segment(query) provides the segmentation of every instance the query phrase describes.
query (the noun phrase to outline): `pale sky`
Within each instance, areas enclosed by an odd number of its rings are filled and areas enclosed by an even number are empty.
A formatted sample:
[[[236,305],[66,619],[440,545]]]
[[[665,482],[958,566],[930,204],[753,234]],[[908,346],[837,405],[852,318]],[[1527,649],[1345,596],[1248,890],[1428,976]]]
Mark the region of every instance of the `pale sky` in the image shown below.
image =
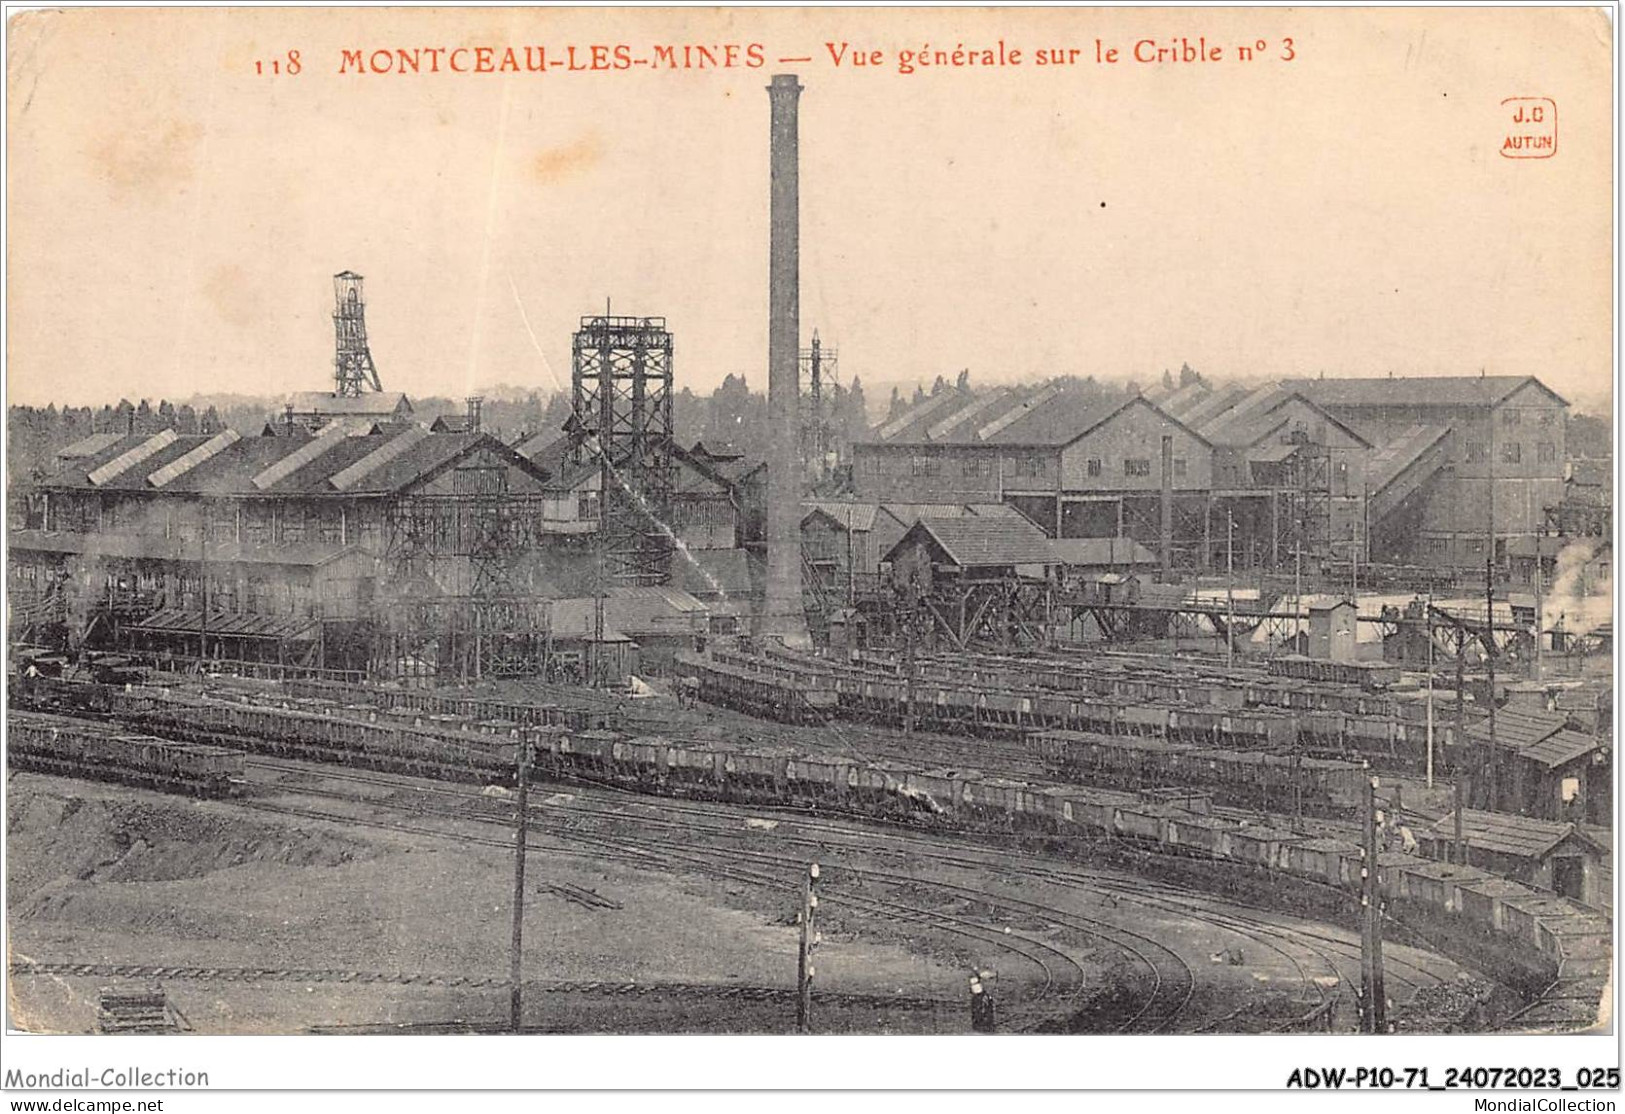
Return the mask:
[[[1534,374],[1574,400],[1606,396],[1611,368],[1612,103],[1607,19],[1585,10],[521,11],[88,10],[19,18],[10,38],[8,365],[12,401],[83,403],[221,390],[270,395],[331,385],[331,274],[349,268],[367,276],[371,346],[387,389],[457,397],[481,385],[568,386],[570,334],[582,313],[664,314],[675,335],[677,382],[705,392],[732,371],[765,386],[769,75],[801,74],[802,329],[840,347],[842,377],[926,380],[967,367],[980,385],[1070,373],[1150,381],[1185,361],[1216,378],[1318,374]],[[763,44],[764,67],[697,72],[339,75],[343,49],[545,45],[550,56],[616,42],[649,59],[656,43]],[[1551,159],[1502,158],[1511,96],[1555,102],[1559,144]],[[1226,48],[1216,64],[1095,64],[1094,39],[1122,48],[1184,35]],[[1023,50],[1023,65],[897,73],[898,49],[998,46]],[[825,41],[885,51],[881,67],[833,66]],[[1038,47],[1079,47],[1076,66],[1032,65]],[[298,76],[253,73],[291,48],[301,52]],[[1234,44],[1259,40],[1273,57],[1234,62]]]

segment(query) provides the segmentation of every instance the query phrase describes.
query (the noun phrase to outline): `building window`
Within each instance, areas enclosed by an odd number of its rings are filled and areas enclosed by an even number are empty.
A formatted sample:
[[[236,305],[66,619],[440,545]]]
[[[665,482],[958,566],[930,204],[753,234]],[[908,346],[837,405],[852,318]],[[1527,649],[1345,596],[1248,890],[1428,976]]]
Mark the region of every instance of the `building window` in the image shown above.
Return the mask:
[[[1488,457],[1487,445],[1482,442],[1468,441],[1465,447],[1465,457],[1467,462],[1485,462]]]
[[[600,516],[600,493],[596,491],[581,492],[578,501],[578,518],[582,520],[597,520]]]
[[[937,457],[929,455],[914,455],[911,459],[911,473],[915,476],[936,476],[939,471],[939,461]]]
[[[1127,477],[1147,477],[1151,475],[1151,463],[1149,458],[1125,458],[1123,462],[1123,474]]]
[[[1091,458],[1086,461],[1086,474],[1090,477],[1101,477],[1103,469],[1103,461],[1099,458]]]
[[[1434,537],[1425,539],[1426,550],[1430,555],[1441,556],[1448,554],[1450,546],[1449,538]]]
[[[1188,463],[1186,458],[1176,458],[1172,458],[1172,475],[1176,478],[1183,478],[1187,476],[1188,468]]]
[[[1517,410],[1510,409],[1502,411],[1502,421],[1504,426],[1510,427],[1519,425],[1521,420],[1521,413]]]
[[[1537,461],[1540,463],[1554,463],[1556,460],[1555,444],[1548,441],[1542,441],[1537,443]]]
[[[1521,462],[1521,442],[1509,442],[1501,445],[1501,458],[1503,463],[1516,464]]]
[[[1479,555],[1484,552],[1484,539],[1480,537],[1470,537],[1465,540],[1465,548],[1467,553],[1472,554]]]
[[[983,477],[992,475],[992,460],[980,455],[971,455],[962,460],[962,474],[967,477]]]

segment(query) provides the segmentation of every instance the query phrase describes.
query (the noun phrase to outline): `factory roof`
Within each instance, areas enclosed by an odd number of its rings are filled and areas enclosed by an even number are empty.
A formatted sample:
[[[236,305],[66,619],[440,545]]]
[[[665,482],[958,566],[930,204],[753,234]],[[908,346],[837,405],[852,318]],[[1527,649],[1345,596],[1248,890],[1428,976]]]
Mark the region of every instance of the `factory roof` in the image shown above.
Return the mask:
[[[280,431],[274,436],[244,437],[234,440],[218,435],[172,435],[166,439],[144,435],[125,437],[84,458],[69,462],[41,483],[43,488],[176,493],[217,496],[318,495],[375,496],[400,492],[430,481],[475,451],[490,451],[542,483],[548,473],[486,433],[429,433],[410,423],[377,423],[368,432],[338,428],[313,437],[308,431]]]
[[[963,568],[998,567],[1031,564],[1048,564],[1052,558],[1049,537],[1029,520],[1004,517],[986,518],[968,516],[956,518],[925,517],[918,520],[887,554],[885,559],[890,559],[914,539],[926,539],[944,554],[952,564]]]
[[[1572,730],[1564,729],[1538,742],[1521,747],[1517,750],[1520,757],[1552,769],[1562,766],[1593,753],[1601,748],[1601,742],[1596,737]]]
[[[1504,708],[1496,711],[1496,742],[1498,748],[1521,749],[1542,741],[1563,730],[1567,724],[1567,716],[1560,714]],[[1487,716],[1466,727],[1465,736],[1470,742],[1487,745],[1489,741],[1489,725]]]
[[[1463,809],[1462,814],[1462,837],[1469,847],[1522,858],[1543,858],[1568,838],[1574,837],[1593,847],[1593,841],[1572,823],[1549,821],[1473,809]],[[1455,813],[1450,812],[1432,826],[1431,833],[1434,839],[1454,839]]]
[[[1323,406],[1366,407],[1404,406],[1421,407],[1450,407],[1499,405],[1531,383],[1566,407],[1567,402],[1533,376],[1445,376],[1403,377],[1389,376],[1360,378],[1326,378],[1285,380],[1282,385],[1298,391]]]
[[[932,397],[876,431],[869,443],[903,447],[930,445],[982,445],[1012,447],[1057,448],[1069,445],[1133,406],[1144,406],[1203,441],[1199,433],[1143,396],[1126,397],[1056,382],[1025,393],[1001,390],[990,396],[973,396],[952,392]]]
[[[65,461],[94,455],[120,441],[126,435],[118,432],[95,433],[81,439],[58,451],[57,455],[59,459]]]
[[[39,530],[14,530],[7,533],[7,547],[14,551],[89,555],[128,560],[209,561],[212,565],[241,563],[317,567],[347,555],[361,553],[357,548],[334,543],[301,543],[259,546],[230,541],[209,543],[205,548],[197,538],[186,539],[140,534],[48,532]]]
[[[209,611],[206,625],[207,633],[212,636],[283,640],[309,640],[315,636],[317,623],[308,617]],[[194,609],[164,608],[135,625],[138,630],[159,633],[202,633],[205,627],[201,611]]]
[[[872,530],[880,508],[880,504],[837,501],[810,501],[802,503],[804,523],[814,514],[822,514],[834,520],[842,529],[860,532]]]
[[[295,392],[288,401],[296,414],[393,416],[412,413],[412,406],[406,395],[400,392],[368,392],[355,396],[338,396],[331,392]]]
[[[1450,427],[1438,424],[1418,423],[1377,450],[1370,459],[1368,466],[1368,490],[1373,495],[1382,491],[1402,475],[1426,453],[1444,440],[1449,435]]]

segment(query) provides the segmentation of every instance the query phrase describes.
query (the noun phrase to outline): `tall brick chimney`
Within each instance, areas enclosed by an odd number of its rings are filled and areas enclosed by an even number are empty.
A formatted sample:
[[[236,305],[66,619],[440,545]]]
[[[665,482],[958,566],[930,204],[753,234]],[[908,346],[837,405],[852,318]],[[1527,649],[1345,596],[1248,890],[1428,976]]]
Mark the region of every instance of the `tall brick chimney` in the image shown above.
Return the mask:
[[[804,646],[810,643],[803,607],[801,575],[799,443],[799,253],[798,102],[802,87],[795,74],[778,74],[767,88],[771,103],[771,144],[768,402],[770,428],[766,525],[768,552],[766,598],[757,633],[782,638],[787,644]]]

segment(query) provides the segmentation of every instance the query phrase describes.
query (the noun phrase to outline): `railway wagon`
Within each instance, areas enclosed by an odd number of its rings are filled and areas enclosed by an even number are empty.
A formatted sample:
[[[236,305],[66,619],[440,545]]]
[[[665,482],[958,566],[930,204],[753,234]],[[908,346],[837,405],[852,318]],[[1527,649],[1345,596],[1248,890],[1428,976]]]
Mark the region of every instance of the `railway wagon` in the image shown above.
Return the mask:
[[[851,793],[852,779],[852,762],[838,757],[799,754],[791,757],[787,763],[787,775],[792,803],[799,805],[822,806],[845,806]]]
[[[1286,847],[1286,871],[1335,887],[1345,888],[1360,883],[1361,848],[1354,843],[1332,837],[1314,837],[1300,840]]]
[[[1401,676],[1401,669],[1393,663],[1377,661],[1342,661],[1310,658],[1300,655],[1282,655],[1269,660],[1266,667],[1270,675],[1324,683],[1355,685],[1368,691],[1375,691],[1389,687],[1398,682]]]
[[[1305,838],[1293,832],[1261,826],[1250,825],[1231,829],[1228,838],[1231,858],[1271,869],[1286,870],[1290,862],[1289,847]]]
[[[1147,802],[1136,802],[1119,806],[1114,813],[1114,827],[1117,834],[1124,838],[1164,844],[1168,839],[1167,826],[1170,816],[1179,812],[1166,806]]]
[[[8,719],[8,762],[15,768],[66,776],[112,781],[170,792],[213,797],[235,796],[244,785],[244,752],[226,747],[174,741],[119,731],[102,724],[13,712]]]
[[[620,782],[642,788],[658,790],[664,787],[669,779],[671,740],[658,736],[643,736],[619,741],[612,744],[611,755]]]
[[[1228,831],[1234,826],[1232,822],[1208,816],[1179,811],[1167,818],[1166,837],[1169,845],[1187,854],[1194,854],[1212,857],[1227,857],[1229,853]]]
[[[931,811],[956,811],[963,807],[965,787],[968,781],[974,782],[982,777],[981,772],[943,769],[907,772],[903,779],[902,791],[909,796],[928,802]]]

